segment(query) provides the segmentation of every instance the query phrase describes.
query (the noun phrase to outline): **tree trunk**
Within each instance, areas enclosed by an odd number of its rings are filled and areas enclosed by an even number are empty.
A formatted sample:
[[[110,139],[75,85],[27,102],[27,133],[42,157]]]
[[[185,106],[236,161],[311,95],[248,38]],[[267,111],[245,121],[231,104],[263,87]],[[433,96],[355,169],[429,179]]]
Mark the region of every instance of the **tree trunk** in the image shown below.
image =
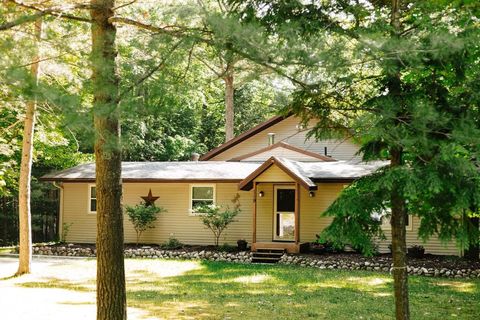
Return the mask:
[[[392,211],[391,224],[393,267],[394,289],[396,320],[406,320],[410,319],[408,288],[408,277],[406,259],[406,225],[407,213],[405,200],[402,194],[400,185],[397,181],[391,190],[391,203]],[[389,90],[391,95],[395,97],[398,103],[402,103],[402,91],[400,75],[401,62],[397,61],[398,70],[393,70],[394,74],[390,75],[389,84]],[[391,17],[391,24],[393,28],[391,37],[399,38],[401,33],[400,10],[400,0],[392,0]],[[399,147],[394,147],[390,149],[390,165],[392,169],[403,165],[402,160],[403,149]],[[402,117],[404,112],[402,108],[397,112],[397,117]]]
[[[408,278],[406,258],[406,225],[407,213],[405,201],[397,185],[393,187],[391,198],[392,211],[391,222],[392,249],[393,259],[393,267],[394,289],[396,320],[405,320],[410,319],[408,291]],[[396,149],[391,151],[391,167],[393,168],[401,165],[402,150]]]
[[[122,188],[121,183],[121,158],[118,95],[118,79],[115,60],[116,56],[115,40],[116,36],[116,28],[108,19],[113,16],[114,0],[91,0],[92,36],[92,51],[91,55],[92,71],[94,123],[96,136],[95,141],[96,173],[97,207],[97,320],[119,320],[126,319],[126,297],[123,249],[124,234],[123,229],[123,217],[121,205]]]
[[[36,102],[33,97],[26,105],[26,109],[22,147],[22,151],[20,171],[19,188],[19,266],[16,275],[26,274],[31,272],[32,245],[31,214],[31,206],[30,202],[31,190],[31,178],[33,147],[33,142],[35,122]],[[39,56],[39,43],[41,38],[42,26],[42,19],[37,19],[34,24],[35,46],[35,52],[32,60],[31,69],[31,76],[35,86],[38,84]]]
[[[225,86],[225,142],[231,140],[234,136],[234,80],[232,66],[228,64],[226,75],[224,78]]]

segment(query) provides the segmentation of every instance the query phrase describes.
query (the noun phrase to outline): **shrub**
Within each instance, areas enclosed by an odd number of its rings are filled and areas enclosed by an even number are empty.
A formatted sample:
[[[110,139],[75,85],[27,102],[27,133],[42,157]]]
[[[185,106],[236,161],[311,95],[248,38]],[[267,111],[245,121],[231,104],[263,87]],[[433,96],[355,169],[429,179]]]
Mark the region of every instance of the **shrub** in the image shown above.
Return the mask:
[[[423,246],[419,245],[414,245],[408,248],[408,255],[413,258],[421,258],[423,257],[425,252],[425,248]]]
[[[173,237],[170,237],[168,241],[160,246],[162,247],[160,248],[165,249],[178,249],[183,247],[183,244],[177,239]]]
[[[199,213],[199,217],[202,223],[209,229],[213,232],[214,236],[214,244],[218,247],[219,239],[223,231],[227,228],[229,224],[235,221],[234,219],[240,212],[239,197],[239,193],[231,200],[234,205],[233,210],[228,207],[222,210],[221,206],[213,205],[205,205],[199,206],[195,208],[195,212]]]
[[[63,223],[62,225],[62,229],[61,236],[59,240],[60,243],[65,243],[67,237],[71,226],[74,224],[72,223]]]
[[[130,221],[131,221],[136,232],[136,244],[138,245],[141,234],[148,229],[155,227],[154,223],[157,219],[157,215],[162,212],[167,211],[163,208],[153,205],[149,205],[143,202],[134,206],[126,206],[125,209]]]
[[[230,253],[232,252],[236,252],[237,251],[237,247],[231,245],[227,243],[224,243],[224,244],[218,247],[218,251]]]

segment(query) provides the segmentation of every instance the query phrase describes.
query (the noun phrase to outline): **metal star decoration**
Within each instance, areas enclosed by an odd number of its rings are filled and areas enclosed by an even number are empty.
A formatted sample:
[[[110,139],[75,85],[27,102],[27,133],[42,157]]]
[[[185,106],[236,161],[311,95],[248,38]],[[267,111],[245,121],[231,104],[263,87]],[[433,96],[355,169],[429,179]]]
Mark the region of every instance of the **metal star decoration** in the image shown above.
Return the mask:
[[[154,202],[160,197],[158,196],[154,196],[153,197],[152,192],[150,188],[148,195],[147,196],[143,196],[141,197],[145,202],[145,203],[147,206],[154,205]]]

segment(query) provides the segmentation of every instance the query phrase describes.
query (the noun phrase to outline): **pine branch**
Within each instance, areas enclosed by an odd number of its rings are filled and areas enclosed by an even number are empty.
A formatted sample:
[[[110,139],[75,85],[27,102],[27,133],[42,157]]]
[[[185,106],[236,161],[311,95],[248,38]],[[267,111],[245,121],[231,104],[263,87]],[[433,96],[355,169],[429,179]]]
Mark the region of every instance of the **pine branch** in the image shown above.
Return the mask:
[[[137,0],[133,0],[129,2],[118,6],[114,8],[113,7],[113,11],[115,11],[121,8],[129,6],[135,3],[136,1],[137,3]]]
[[[177,49],[184,40],[185,39],[181,39],[175,43],[169,51],[160,62],[159,64],[150,70],[146,73],[138,80],[119,95],[120,99],[121,99],[128,93],[141,84],[149,78],[156,72],[162,68],[163,68],[166,62],[174,51]]]
[[[32,22],[46,15],[48,13],[44,12],[38,12],[40,13],[32,14],[34,15],[23,16],[13,21],[7,22],[1,25],[0,26],[0,31],[4,31],[26,23]]]
[[[113,16],[108,20],[112,23],[119,23],[134,26],[138,28],[150,31],[154,33],[169,35],[175,37],[185,37],[189,36],[191,37],[194,35],[186,33],[189,31],[201,31],[202,33],[206,33],[206,30],[201,30],[193,28],[189,28],[172,25],[165,26],[161,27],[156,26],[131,19],[117,16]],[[201,40],[203,42],[207,42],[208,40],[198,37],[197,40]]]
[[[65,12],[69,10],[80,9],[91,9],[92,7],[91,5],[77,4],[60,6],[58,7],[42,8],[32,5],[26,4],[22,2],[14,0],[7,0],[8,2],[20,7],[32,10],[39,12],[35,15],[30,16],[33,17],[38,16],[34,19],[30,20],[31,21],[35,20],[43,16],[48,15],[53,16],[59,18],[78,21],[91,23],[93,20],[86,18],[77,16],[65,13]]]

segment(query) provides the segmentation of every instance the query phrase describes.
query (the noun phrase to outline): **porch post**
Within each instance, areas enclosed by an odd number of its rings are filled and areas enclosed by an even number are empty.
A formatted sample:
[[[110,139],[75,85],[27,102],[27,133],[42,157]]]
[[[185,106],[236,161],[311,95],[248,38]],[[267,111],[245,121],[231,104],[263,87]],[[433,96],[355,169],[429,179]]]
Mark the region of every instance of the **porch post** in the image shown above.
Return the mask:
[[[254,191],[253,200],[253,238],[252,247],[256,242],[256,227],[257,209],[257,205],[256,201],[257,197],[257,182],[253,182],[253,193]]]
[[[295,183],[295,207],[294,212],[295,224],[294,233],[295,243],[298,244],[299,242],[299,218],[300,200],[300,196],[299,191],[300,193],[299,183]]]

